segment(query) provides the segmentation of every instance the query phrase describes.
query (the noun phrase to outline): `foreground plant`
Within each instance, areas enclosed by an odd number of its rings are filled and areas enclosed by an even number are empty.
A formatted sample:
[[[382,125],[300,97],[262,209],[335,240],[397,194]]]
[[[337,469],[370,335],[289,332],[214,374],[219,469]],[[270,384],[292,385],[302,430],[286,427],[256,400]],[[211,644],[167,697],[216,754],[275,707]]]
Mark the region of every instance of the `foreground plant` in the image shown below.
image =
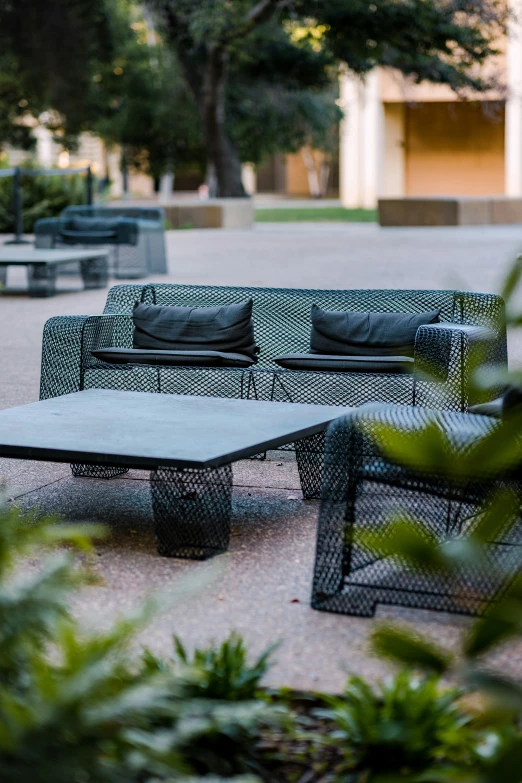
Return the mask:
[[[435,780],[447,775],[469,775],[482,767],[503,741],[502,733],[481,722],[462,702],[463,693],[460,689],[443,687],[437,676],[418,677],[405,669],[386,682],[373,686],[360,677],[351,677],[342,695],[338,697],[324,697],[328,707],[316,711],[317,715],[325,719],[334,727],[326,742],[336,748],[341,758],[337,768],[337,777],[350,772],[358,773],[358,780],[400,779]]]
[[[421,514],[415,519],[407,512],[394,514],[377,534],[361,533],[365,543],[379,557],[393,557],[405,567],[423,571],[457,585],[463,574],[474,568],[491,578],[495,593],[483,616],[473,622],[462,635],[460,648],[452,655],[428,637],[421,636],[413,629],[392,624],[378,627],[373,635],[373,647],[376,652],[411,671],[423,672],[427,683],[433,676],[453,678],[476,709],[475,719],[485,726],[495,727],[478,747],[476,762],[469,767],[470,757],[454,761],[449,779],[474,783],[520,783],[522,779],[522,684],[489,664],[491,654],[502,644],[522,637],[522,578],[510,561],[506,564],[488,556],[489,547],[500,541],[504,547],[520,546],[520,466],[522,462],[522,407],[518,404],[507,411],[496,427],[476,440],[456,458],[435,413],[426,427],[413,433],[399,432],[384,425],[374,431],[375,441],[385,458],[409,471],[424,471],[460,488],[482,477],[488,487],[482,507],[463,527],[464,531],[442,542],[426,528]],[[522,278],[522,261],[520,257],[511,270],[502,293],[507,303],[508,325],[515,327],[522,325],[522,315],[511,307]],[[510,381],[508,377],[491,374],[487,379],[477,374],[476,383],[483,387],[485,381],[493,386]],[[433,768],[417,779],[424,781],[448,780],[440,770]],[[409,734],[404,726],[401,735],[405,751]],[[511,381],[521,386],[521,372],[511,375]],[[372,770],[381,767],[374,760]],[[466,601],[465,588],[461,600]]]
[[[263,652],[256,661],[249,665],[247,651],[243,638],[233,631],[228,638],[219,646],[211,645],[206,648],[196,648],[191,657],[179,637],[173,636],[175,655],[171,662],[155,657],[148,649],[144,654],[144,662],[148,668],[164,671],[171,666],[175,667],[180,681],[187,696],[232,701],[252,700],[259,696],[261,681],[269,669],[271,656],[278,645],[273,645]]]
[[[30,521],[2,505],[0,512],[0,780],[4,783],[73,783],[142,783],[199,773],[228,774],[249,770],[248,761],[262,726],[280,721],[280,711],[260,699],[241,700],[241,690],[236,688],[236,702],[205,698],[188,695],[187,682],[197,683],[197,674],[178,678],[172,666],[133,662],[129,647],[137,632],[151,616],[152,606],[147,606],[133,617],[118,621],[108,632],[89,635],[82,631],[68,609],[73,590],[93,580],[88,571],[77,566],[72,551],[49,555],[44,552],[60,543],[90,552],[89,535],[100,531],[60,526],[54,520]],[[213,653],[207,651],[209,681],[219,681],[221,673],[214,677],[211,666],[223,655],[244,663],[244,646],[237,636]],[[253,683],[267,665],[263,657],[245,679]],[[34,557],[44,560],[35,566]]]

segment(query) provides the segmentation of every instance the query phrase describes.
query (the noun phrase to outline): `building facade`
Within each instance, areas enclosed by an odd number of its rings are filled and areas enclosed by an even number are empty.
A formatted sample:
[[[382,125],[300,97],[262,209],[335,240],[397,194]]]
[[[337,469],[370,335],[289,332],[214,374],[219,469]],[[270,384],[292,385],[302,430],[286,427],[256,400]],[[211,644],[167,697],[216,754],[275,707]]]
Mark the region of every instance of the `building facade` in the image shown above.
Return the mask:
[[[507,39],[501,43],[502,54],[487,66],[488,72],[494,75],[498,85],[497,89],[461,100],[447,87],[423,83],[418,85],[397,74],[377,68],[363,80],[346,72],[341,78],[341,105],[345,115],[340,131],[340,197],[344,207],[375,207],[379,197],[466,195],[482,196],[499,195],[522,197],[522,24],[513,22]],[[522,19],[522,0],[515,0],[513,9]]]

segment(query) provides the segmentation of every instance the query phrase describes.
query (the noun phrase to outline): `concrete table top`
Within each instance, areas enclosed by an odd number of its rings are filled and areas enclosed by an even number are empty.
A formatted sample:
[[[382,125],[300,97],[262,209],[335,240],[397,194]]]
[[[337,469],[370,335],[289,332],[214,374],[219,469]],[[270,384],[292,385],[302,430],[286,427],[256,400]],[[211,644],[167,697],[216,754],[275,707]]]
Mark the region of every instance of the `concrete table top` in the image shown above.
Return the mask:
[[[108,257],[109,251],[97,248],[91,250],[57,249],[43,249],[31,247],[16,247],[3,245],[5,246],[0,246],[0,265],[19,265],[40,264],[53,265],[97,258]]]
[[[0,411],[0,456],[24,459],[81,463],[152,469],[160,465],[175,467],[215,467],[233,462],[325,430],[332,420],[349,412],[352,408],[315,405],[92,389]]]

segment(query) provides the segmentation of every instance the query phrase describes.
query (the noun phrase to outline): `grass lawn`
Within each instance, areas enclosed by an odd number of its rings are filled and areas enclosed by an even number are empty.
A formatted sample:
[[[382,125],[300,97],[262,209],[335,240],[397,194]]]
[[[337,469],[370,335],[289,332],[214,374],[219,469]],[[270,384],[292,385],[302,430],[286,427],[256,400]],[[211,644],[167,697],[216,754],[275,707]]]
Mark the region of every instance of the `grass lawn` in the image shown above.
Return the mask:
[[[341,207],[295,207],[287,208],[283,207],[281,208],[256,208],[255,213],[255,218],[256,222],[286,222],[309,221],[362,222],[377,222],[377,210],[371,209],[348,209]]]

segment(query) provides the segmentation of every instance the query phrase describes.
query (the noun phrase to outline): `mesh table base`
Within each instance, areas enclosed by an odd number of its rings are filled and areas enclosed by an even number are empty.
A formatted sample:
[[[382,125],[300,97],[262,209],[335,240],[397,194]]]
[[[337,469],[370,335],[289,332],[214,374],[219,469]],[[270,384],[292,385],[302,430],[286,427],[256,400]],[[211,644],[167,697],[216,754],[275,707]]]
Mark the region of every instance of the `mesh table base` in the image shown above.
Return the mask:
[[[207,468],[201,469],[160,467],[151,473],[151,485],[152,503],[159,554],[164,556],[203,560],[226,551],[229,543],[230,530],[232,480],[232,469],[230,465],[217,468]]]
[[[102,256],[98,258],[80,261],[80,270],[85,290],[103,288],[107,286],[109,278],[109,264],[107,256]]]
[[[301,439],[295,442],[296,459],[303,496],[305,500],[312,499],[319,499],[321,492],[321,488],[324,457],[324,444],[325,436],[323,432],[307,438]]]
[[[53,265],[39,264],[28,264],[27,269],[28,284],[29,296],[37,298],[54,296],[56,289],[57,267]]]

